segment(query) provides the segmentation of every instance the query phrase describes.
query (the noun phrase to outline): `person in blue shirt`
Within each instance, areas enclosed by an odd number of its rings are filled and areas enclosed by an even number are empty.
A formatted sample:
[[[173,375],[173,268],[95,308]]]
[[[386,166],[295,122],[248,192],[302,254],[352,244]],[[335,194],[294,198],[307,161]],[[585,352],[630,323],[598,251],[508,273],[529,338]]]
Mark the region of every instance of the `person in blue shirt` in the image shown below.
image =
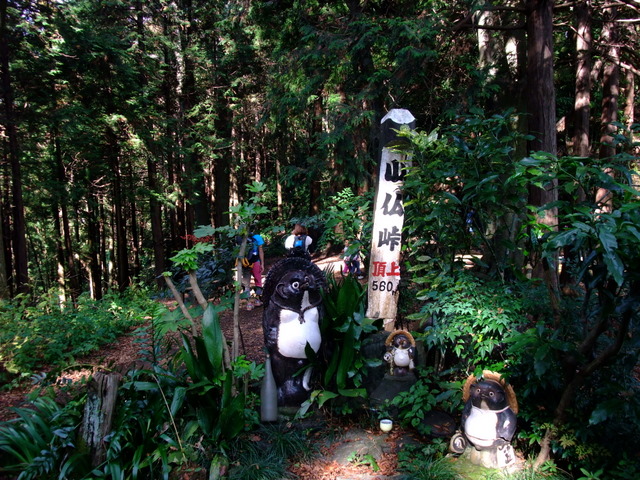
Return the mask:
[[[262,293],[262,289],[263,285],[262,280],[262,276],[264,269],[264,252],[263,245],[266,243],[261,235],[250,233],[247,239],[246,252],[245,257],[249,264],[248,268],[253,276],[255,287],[254,291],[258,299]],[[247,292],[249,289],[248,281],[244,287]],[[253,304],[256,305],[260,305],[259,300]]]

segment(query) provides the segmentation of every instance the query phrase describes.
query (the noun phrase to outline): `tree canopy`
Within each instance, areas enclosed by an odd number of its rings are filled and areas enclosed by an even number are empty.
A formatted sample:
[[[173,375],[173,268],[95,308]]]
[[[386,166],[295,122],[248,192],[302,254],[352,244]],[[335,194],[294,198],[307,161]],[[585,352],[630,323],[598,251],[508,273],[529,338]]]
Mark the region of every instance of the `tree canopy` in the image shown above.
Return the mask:
[[[219,2],[193,0],[144,2],[71,0],[63,2],[1,0],[2,178],[0,189],[3,243],[0,282],[5,297],[30,290],[45,291],[56,286],[72,298],[89,289],[97,299],[108,289],[124,289],[135,279],[152,280],[167,268],[166,258],[189,244],[189,237],[199,225],[223,226],[229,223],[229,209],[247,196],[246,185],[257,179],[267,185],[265,222],[285,224],[289,218],[315,215],[329,207],[327,200],[348,186],[359,194],[372,190],[379,147],[377,138],[380,120],[390,108],[409,108],[424,131],[452,124],[474,112],[517,112],[518,129],[524,136],[512,145],[521,157],[531,151],[598,158],[615,154],[611,139],[634,124],[638,68],[637,4],[630,2],[579,1],[556,5],[548,0],[517,2],[368,1],[325,1]],[[542,205],[554,193],[553,182],[529,192],[533,204]]]

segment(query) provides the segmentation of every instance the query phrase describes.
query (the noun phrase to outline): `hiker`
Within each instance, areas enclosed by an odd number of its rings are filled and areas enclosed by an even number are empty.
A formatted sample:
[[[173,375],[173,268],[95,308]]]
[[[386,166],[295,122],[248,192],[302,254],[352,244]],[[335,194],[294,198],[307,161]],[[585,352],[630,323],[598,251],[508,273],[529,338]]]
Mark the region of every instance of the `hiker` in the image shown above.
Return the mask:
[[[355,242],[354,245],[346,244],[342,254],[343,260],[343,274],[357,276],[358,279],[363,277],[360,266],[360,259],[359,242]]]
[[[247,242],[245,251],[245,255],[242,260],[244,271],[253,275],[255,287],[254,292],[258,300],[252,304],[257,306],[261,305],[260,297],[262,294],[262,275],[264,268],[264,253],[263,246],[265,242],[262,236],[258,234],[250,233],[247,238]],[[250,279],[243,278],[243,283],[244,291],[247,292],[250,290]]]
[[[310,259],[309,248],[313,241],[311,237],[308,235],[306,227],[300,224],[296,223],[292,232],[286,239],[284,245],[287,251],[288,256],[295,256]]]

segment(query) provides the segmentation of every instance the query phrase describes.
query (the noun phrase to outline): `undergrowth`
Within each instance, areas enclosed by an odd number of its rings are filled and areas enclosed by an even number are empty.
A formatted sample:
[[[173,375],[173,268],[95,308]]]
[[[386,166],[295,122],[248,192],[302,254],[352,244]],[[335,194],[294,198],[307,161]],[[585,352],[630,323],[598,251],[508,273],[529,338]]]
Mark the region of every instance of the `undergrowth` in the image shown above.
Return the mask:
[[[302,461],[310,458],[316,453],[315,448],[304,430],[291,427],[290,424],[280,423],[276,424],[262,424],[254,431],[238,439],[232,452],[233,461],[229,474],[229,480],[282,480],[290,478],[295,478],[287,469],[290,461]]]
[[[7,378],[1,379],[8,383],[12,378],[28,376],[46,367],[59,367],[71,364],[77,357],[91,353],[106,344],[115,341],[120,335],[145,322],[151,309],[157,308],[157,304],[150,299],[146,292],[130,289],[126,294],[107,294],[101,301],[93,301],[86,294],[80,297],[76,307],[60,305],[57,296],[52,294],[34,304],[26,297],[19,297],[9,302],[0,302],[0,372],[4,371]]]

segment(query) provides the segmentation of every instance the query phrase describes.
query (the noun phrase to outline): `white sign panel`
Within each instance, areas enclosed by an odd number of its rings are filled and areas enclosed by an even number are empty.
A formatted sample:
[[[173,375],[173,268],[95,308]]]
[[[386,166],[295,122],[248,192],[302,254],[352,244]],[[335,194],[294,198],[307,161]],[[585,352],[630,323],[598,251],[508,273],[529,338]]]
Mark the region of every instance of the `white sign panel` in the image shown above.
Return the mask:
[[[400,282],[400,267],[399,263],[402,243],[402,232],[404,217],[403,195],[402,191],[405,168],[410,166],[410,156],[405,153],[401,153],[391,148],[384,148],[382,152],[378,185],[376,196],[372,241],[369,267],[368,272],[368,307],[366,317],[371,318],[382,318],[393,327],[397,311],[399,280]]]

